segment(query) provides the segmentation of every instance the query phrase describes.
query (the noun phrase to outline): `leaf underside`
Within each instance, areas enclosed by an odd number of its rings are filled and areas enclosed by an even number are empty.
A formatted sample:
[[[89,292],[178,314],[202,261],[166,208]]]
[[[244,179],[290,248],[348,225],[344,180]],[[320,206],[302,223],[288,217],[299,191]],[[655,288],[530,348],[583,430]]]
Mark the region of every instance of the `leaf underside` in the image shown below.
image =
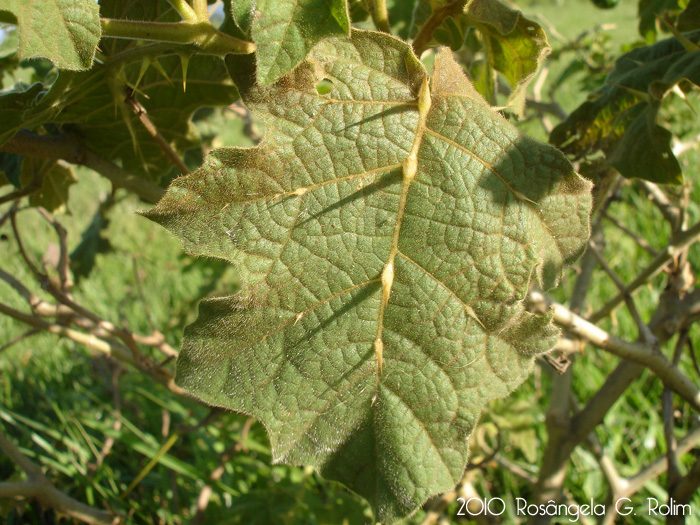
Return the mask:
[[[216,150],[195,174],[175,180],[163,200],[145,215],[174,232],[189,253],[221,258],[237,265],[244,285],[236,296],[202,301],[198,320],[186,330],[175,381],[204,402],[256,416],[269,432],[274,462],[314,465],[324,477],[340,481],[369,500],[379,521],[390,522],[411,513],[431,495],[451,489],[462,477],[468,455],[467,441],[486,402],[509,393],[527,377],[535,356],[552,348],[558,335],[548,316],[529,314],[522,304],[531,281],[549,287],[556,283],[563,265],[579,257],[589,232],[590,188],[558,150],[524,137],[482,101],[447,50],[437,56],[430,85],[425,70],[406,44],[382,33],[353,31],[351,38],[328,39],[315,46],[304,63],[277,83],[261,88],[238,56],[227,64],[247,107],[266,123],[266,138],[257,148]],[[333,88],[322,96],[315,87],[323,79]]]

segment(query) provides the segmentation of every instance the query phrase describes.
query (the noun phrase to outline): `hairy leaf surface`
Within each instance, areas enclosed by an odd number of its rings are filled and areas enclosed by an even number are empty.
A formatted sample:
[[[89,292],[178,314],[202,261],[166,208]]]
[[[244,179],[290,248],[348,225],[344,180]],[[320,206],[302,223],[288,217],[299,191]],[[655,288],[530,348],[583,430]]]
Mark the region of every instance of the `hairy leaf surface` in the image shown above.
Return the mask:
[[[407,44],[380,33],[354,31],[351,38],[323,40],[293,73],[268,87],[254,84],[255,73],[243,74],[240,56],[229,67],[246,104],[266,125],[266,137],[257,148],[216,150],[198,172],[175,181],[162,201],[146,215],[171,230],[190,253],[222,258],[238,266],[244,285],[237,295],[203,301],[198,320],[187,329],[178,364],[177,383],[208,403],[254,415],[268,428],[275,462],[313,465],[329,479],[339,480],[369,500],[379,519],[388,523],[411,512],[433,494],[450,489],[462,478],[468,454],[467,440],[488,400],[507,395],[527,376],[535,356],[550,349],[558,336],[548,317],[527,313],[522,303],[533,280],[549,288],[557,282],[562,266],[579,256],[588,233],[589,186],[557,150],[524,137],[482,101],[447,50],[437,56],[431,80]],[[315,87],[324,78],[334,87],[322,96]]]
[[[19,50],[22,58],[48,58],[59,68],[71,70],[85,70],[91,67],[101,32],[98,4],[92,0],[4,0],[0,6],[0,11],[8,11],[16,17],[20,30]]]
[[[257,11],[252,22],[252,34],[257,47],[257,78],[261,84],[270,84],[289,72],[304,59],[312,46],[324,38],[349,35],[350,29],[350,19],[346,0],[258,0],[255,7]],[[236,19],[244,19],[240,14]]]
[[[688,51],[677,38],[670,38],[649,46],[641,47],[623,55],[617,60],[614,70],[608,75],[605,85],[596,91],[594,95],[571,114],[568,119],[554,129],[550,137],[551,142],[579,159],[603,150],[611,165],[627,178],[635,177],[661,183],[678,184],[682,182],[681,168],[671,148],[671,133],[657,123],[657,114],[663,100],[672,88],[681,82],[696,86],[700,86],[700,50]],[[691,42],[700,42],[700,30],[686,35]]]

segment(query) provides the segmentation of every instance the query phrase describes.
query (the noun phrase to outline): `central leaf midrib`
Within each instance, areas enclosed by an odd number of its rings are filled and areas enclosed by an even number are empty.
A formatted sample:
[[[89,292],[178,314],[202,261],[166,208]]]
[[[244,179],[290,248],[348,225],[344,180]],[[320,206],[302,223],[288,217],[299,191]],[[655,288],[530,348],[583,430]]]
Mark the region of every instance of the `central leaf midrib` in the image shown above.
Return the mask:
[[[394,261],[399,249],[399,239],[405,211],[409,188],[416,176],[418,168],[418,153],[422,143],[423,135],[426,129],[426,124],[431,105],[431,98],[427,75],[425,76],[421,85],[417,99],[418,111],[418,121],[412,146],[402,165],[403,177],[402,189],[389,253],[381,275],[382,291],[378,315],[377,332],[374,343],[374,347],[377,360],[377,380],[375,388],[375,400],[383,368],[383,328],[385,311],[388,304],[394,277]]]

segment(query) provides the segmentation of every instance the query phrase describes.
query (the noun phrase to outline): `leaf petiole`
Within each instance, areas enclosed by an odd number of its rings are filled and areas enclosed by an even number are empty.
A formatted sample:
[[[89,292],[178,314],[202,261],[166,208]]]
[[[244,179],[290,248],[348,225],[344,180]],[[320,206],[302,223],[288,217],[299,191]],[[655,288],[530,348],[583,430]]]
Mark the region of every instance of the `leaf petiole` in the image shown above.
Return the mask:
[[[103,18],[101,20],[102,33],[103,37],[123,38],[135,40],[143,40],[174,43],[186,45],[191,44],[196,45],[201,53],[222,56],[229,54],[248,54],[254,52],[255,44],[225,34],[219,31],[207,22],[182,22],[168,23],[141,21],[120,20]]]
[[[170,5],[176,10],[183,20],[191,22],[197,22],[198,18],[196,13],[186,0],[167,0]]]

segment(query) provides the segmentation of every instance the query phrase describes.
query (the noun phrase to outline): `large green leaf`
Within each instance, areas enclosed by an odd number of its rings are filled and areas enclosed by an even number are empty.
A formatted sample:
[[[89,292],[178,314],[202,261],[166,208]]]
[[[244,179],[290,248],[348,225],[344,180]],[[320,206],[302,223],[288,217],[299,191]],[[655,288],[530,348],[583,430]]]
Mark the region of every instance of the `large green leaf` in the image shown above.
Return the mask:
[[[550,141],[576,158],[582,158],[603,151],[611,165],[627,178],[641,178],[655,182],[676,184],[682,182],[681,168],[671,149],[671,133],[656,122],[659,107],[667,93],[682,80],[700,86],[700,51],[688,51],[676,37],[652,45],[635,49],[619,58],[613,71],[608,75],[605,85],[599,89],[551,133]],[[700,42],[700,30],[685,36],[692,42]]]
[[[252,22],[252,35],[257,47],[257,78],[261,84],[270,84],[289,72],[303,60],[314,44],[327,37],[348,35],[350,30],[350,19],[346,0],[258,0],[256,7],[257,13]],[[236,19],[243,18],[237,15]]]
[[[535,356],[550,349],[558,336],[548,317],[528,313],[522,303],[533,280],[548,288],[556,283],[562,266],[580,255],[588,234],[589,186],[557,150],[523,136],[482,101],[447,50],[437,56],[431,81],[407,44],[381,33],[354,31],[351,38],[321,41],[295,71],[271,86],[254,85],[255,72],[243,74],[240,57],[229,65],[246,104],[266,125],[266,137],[258,147],[217,149],[197,173],[175,180],[164,199],[146,215],[171,230],[192,254],[221,258],[237,265],[244,283],[238,295],[202,301],[198,320],[187,329],[177,368],[177,383],[205,402],[253,415],[266,425],[275,462],[313,465],[327,478],[339,480],[369,500],[380,521],[390,522],[413,511],[432,494],[451,489],[462,477],[468,454],[467,440],[488,400],[509,394],[528,374]],[[315,86],[324,79],[332,81],[333,90],[321,96]]]
[[[50,59],[57,67],[70,70],[85,70],[91,67],[101,32],[98,4],[93,0],[4,0],[0,6],[0,11],[8,11],[16,17],[20,30],[19,50],[23,58],[41,57]]]

